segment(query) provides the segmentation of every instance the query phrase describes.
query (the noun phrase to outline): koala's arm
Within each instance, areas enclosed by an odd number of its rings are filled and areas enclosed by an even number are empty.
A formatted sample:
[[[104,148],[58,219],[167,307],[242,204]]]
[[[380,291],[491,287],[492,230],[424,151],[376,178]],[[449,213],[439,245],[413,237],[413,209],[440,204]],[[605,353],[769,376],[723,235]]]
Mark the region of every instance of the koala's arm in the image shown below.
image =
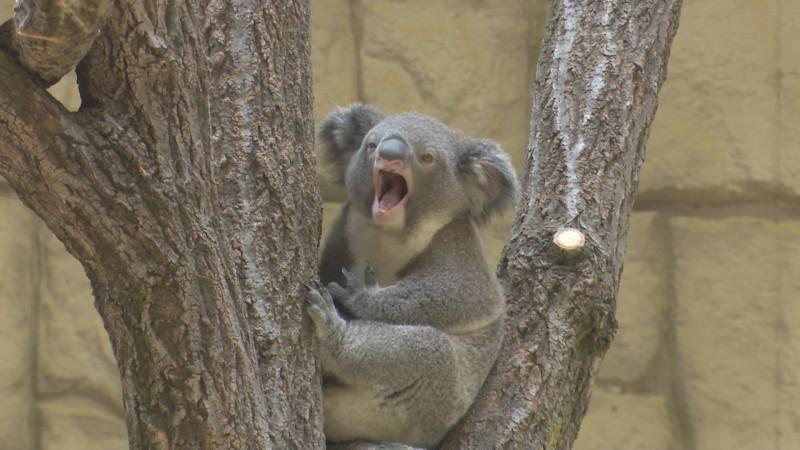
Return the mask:
[[[465,271],[440,270],[430,273],[419,273],[406,277],[391,285],[384,287],[359,287],[349,290],[332,288],[332,294],[349,314],[358,319],[393,324],[416,325],[425,325],[458,333],[472,331],[496,320],[502,315],[504,309],[501,296],[494,281],[489,274]]]
[[[328,285],[331,294],[350,316],[360,319],[394,324],[427,325],[457,333],[471,331],[500,319],[504,311],[504,300],[497,281],[486,265],[485,258],[477,232],[468,219],[454,221],[439,231],[424,253],[418,256],[411,266],[407,267],[398,281],[385,287],[370,286],[368,281],[365,286],[358,285],[357,277],[349,277],[347,289],[336,285]]]

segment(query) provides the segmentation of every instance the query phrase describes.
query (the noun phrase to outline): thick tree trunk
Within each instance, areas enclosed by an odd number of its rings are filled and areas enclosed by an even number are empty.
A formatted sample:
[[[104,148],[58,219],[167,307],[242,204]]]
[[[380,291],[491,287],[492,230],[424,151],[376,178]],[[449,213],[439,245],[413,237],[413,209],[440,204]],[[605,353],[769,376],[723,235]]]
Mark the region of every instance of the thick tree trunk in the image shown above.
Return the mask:
[[[115,1],[103,32],[96,36],[110,6],[108,1],[40,2],[20,0],[16,20],[3,25],[0,41],[0,173],[84,265],[94,288],[96,304],[111,338],[121,374],[131,448],[308,448],[322,445],[319,381],[299,287],[315,275],[321,208],[315,173],[308,36],[309,7],[306,1],[161,0]],[[42,89],[80,60],[92,48],[77,70],[83,104],[79,113],[68,113]]]
[[[467,419],[450,435],[443,448],[528,448],[570,449],[588,405],[593,377],[616,329],[614,314],[629,219],[649,129],[657,107],[657,94],[665,78],[670,45],[677,28],[681,0],[643,0],[622,2],[614,0],[559,0],[553,2],[534,87],[532,123],[520,205],[499,271],[509,299],[506,338],[495,368]],[[557,230],[573,226],[585,236],[584,245],[568,234],[560,234],[557,244],[553,240]]]

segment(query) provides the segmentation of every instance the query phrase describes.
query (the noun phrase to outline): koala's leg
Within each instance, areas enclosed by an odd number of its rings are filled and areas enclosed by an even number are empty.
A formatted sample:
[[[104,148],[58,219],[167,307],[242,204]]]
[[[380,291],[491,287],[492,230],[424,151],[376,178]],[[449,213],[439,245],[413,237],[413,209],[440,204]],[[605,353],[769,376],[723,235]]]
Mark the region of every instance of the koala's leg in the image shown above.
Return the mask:
[[[426,447],[435,445],[466,410],[468,403],[463,403],[464,394],[457,391],[459,386],[455,351],[449,336],[440,330],[425,325],[396,325],[378,322],[356,320],[346,321],[339,315],[327,290],[320,285],[309,286],[308,311],[314,323],[324,371],[337,380],[323,385],[326,438],[333,442],[347,442],[361,440],[380,442],[405,442]]]
[[[345,385],[377,385],[390,390],[389,394],[396,394],[395,388],[405,388],[421,380],[427,385],[436,384],[447,385],[455,380],[455,356],[450,338],[442,331],[426,325],[400,325],[371,321],[355,320],[345,321],[336,309],[331,296],[323,286],[317,284],[309,287],[308,312],[314,323],[325,370],[333,375]]]
[[[426,383],[445,384],[452,381],[455,374],[455,362],[451,342],[444,332],[428,326],[398,325],[369,321],[354,320],[347,322],[342,340],[328,342],[330,358],[325,367],[345,385],[376,384],[390,388],[405,388],[420,380]]]
[[[425,326],[394,325],[365,321],[349,321],[346,326],[343,338],[324,351],[323,368],[339,381],[324,386],[325,432],[330,441],[343,442],[358,439],[387,442],[406,442],[425,447],[434,446],[463,413],[459,400],[463,397],[456,391],[457,381],[455,356],[449,338],[439,330]]]

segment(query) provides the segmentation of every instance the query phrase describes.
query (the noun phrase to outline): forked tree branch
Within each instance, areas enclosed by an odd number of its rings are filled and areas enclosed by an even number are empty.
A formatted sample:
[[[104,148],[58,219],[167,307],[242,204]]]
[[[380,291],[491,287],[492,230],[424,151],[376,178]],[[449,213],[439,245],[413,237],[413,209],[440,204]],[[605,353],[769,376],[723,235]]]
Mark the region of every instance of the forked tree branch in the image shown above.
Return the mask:
[[[8,181],[25,203],[39,214],[76,255],[86,262],[94,261],[96,245],[85,231],[73,225],[80,222],[77,217],[95,217],[100,210],[102,194],[90,184],[101,172],[96,165],[103,157],[97,154],[98,144],[107,142],[101,130],[108,125],[105,121],[70,113],[45,90],[75,66],[88,52],[111,9],[111,0],[18,0],[14,9],[15,17],[0,26],[0,175]]]
[[[0,27],[0,45],[11,51],[25,68],[46,85],[54,84],[78,63],[88,51],[107,17],[111,7],[111,0],[17,0],[14,19],[8,21]]]
[[[466,420],[450,435],[443,448],[474,448],[571,449],[588,404],[593,378],[615,331],[615,307],[624,253],[624,244],[649,128],[656,110],[658,92],[665,78],[670,46],[678,24],[681,0],[559,0],[553,2],[535,80],[530,137],[520,205],[499,270],[509,301],[505,340],[494,370]],[[566,227],[574,228],[583,239],[578,252],[553,251],[554,236]]]
[[[318,366],[313,357],[311,335],[303,325],[301,282],[314,277],[319,229],[320,200],[314,169],[311,75],[308,44],[309,1],[145,0],[117,2],[102,33],[83,57],[99,26],[105,2],[87,15],[88,2],[68,13],[69,4],[52,2],[31,12],[35,18],[44,11],[61,11],[61,20],[7,24],[5,47],[0,49],[0,173],[85,267],[119,366],[131,448],[306,448],[323,443]],[[50,83],[78,61],[82,103],[79,113],[67,112],[45,92],[36,77]],[[63,55],[61,39],[71,49]]]
[[[42,203],[57,206],[63,199],[47,199],[56,192],[63,191],[62,186],[70,183],[69,174],[59,170],[60,160],[66,160],[74,147],[88,144],[81,127],[71,121],[63,107],[35,82],[10,54],[0,51],[0,175],[6,178],[23,196],[26,191],[39,190]]]

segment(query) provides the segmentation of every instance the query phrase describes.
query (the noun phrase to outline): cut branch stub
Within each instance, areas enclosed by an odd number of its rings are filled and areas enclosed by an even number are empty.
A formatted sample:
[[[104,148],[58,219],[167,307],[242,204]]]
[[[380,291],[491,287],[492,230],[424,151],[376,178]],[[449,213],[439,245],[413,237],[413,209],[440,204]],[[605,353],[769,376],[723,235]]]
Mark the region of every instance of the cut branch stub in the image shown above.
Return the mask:
[[[58,81],[63,75],[72,70],[88,51],[108,16],[111,5],[111,0],[80,0],[70,1],[58,0],[43,2],[28,0],[17,0],[14,19],[3,24],[0,30],[0,47],[9,48],[24,67],[48,86]]]
[[[582,255],[585,247],[585,237],[584,233],[577,229],[572,227],[566,227],[558,229],[553,237],[552,243],[550,248],[551,254],[559,263],[574,262],[578,257]]]

